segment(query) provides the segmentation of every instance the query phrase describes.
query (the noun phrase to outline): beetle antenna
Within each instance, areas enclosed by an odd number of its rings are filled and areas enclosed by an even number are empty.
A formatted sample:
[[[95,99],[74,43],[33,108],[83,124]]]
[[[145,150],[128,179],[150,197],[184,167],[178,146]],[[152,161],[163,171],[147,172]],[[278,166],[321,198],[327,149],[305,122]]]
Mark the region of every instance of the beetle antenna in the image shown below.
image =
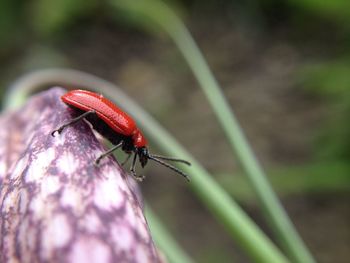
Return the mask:
[[[185,164],[191,166],[191,163],[185,160],[171,157],[163,156],[159,155],[149,154],[151,156],[158,159],[171,161],[184,163]]]
[[[152,155],[148,155],[148,159],[150,159],[176,172],[181,175],[188,181],[190,181],[188,175],[183,172],[177,168],[163,161]]]

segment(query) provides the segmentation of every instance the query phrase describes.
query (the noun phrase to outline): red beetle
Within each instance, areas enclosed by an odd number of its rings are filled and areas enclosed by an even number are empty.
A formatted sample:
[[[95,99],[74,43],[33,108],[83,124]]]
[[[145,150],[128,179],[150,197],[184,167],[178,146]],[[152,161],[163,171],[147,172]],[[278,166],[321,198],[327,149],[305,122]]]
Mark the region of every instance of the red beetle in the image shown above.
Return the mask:
[[[188,177],[186,174],[175,167],[163,161],[166,160],[185,163],[190,166],[190,162],[180,159],[150,154],[147,148],[147,141],[137,126],[133,119],[109,100],[105,98],[101,95],[87,90],[73,90],[68,92],[61,97],[62,101],[72,108],[77,112],[78,116],[52,132],[52,136],[56,132],[61,133],[64,128],[81,120],[84,118],[91,123],[94,129],[111,142],[115,146],[101,155],[95,160],[95,164],[98,165],[102,158],[107,156],[117,149],[121,147],[123,151],[130,155],[123,164],[127,161],[132,153],[134,153],[132,165],[130,170],[135,178],[142,180],[144,176],[137,176],[135,170],[136,160],[138,155],[142,168],[147,164],[148,159],[155,161],[171,169],[185,177],[188,181]]]

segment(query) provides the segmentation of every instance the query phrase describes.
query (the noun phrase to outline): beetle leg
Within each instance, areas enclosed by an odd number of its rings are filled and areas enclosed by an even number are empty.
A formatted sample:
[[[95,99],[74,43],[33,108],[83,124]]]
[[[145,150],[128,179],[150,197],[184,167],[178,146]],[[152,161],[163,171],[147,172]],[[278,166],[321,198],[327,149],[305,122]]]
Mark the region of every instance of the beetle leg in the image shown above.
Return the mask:
[[[101,160],[102,159],[109,155],[114,151],[119,148],[123,145],[123,142],[120,142],[120,143],[114,146],[110,149],[102,154],[96,159],[94,163],[96,167],[98,164],[99,166],[99,164]]]
[[[134,151],[134,155],[130,171],[131,171],[133,177],[138,181],[144,181],[142,180],[146,177],[142,175],[143,176],[138,176],[136,173],[135,169],[137,157],[137,153],[135,152]]]
[[[64,124],[57,129],[56,129],[50,133],[52,134],[50,135],[54,136],[54,133],[57,132],[60,134],[63,130],[65,128],[68,126],[69,126],[79,121],[87,116],[91,114],[95,114],[96,112],[93,110],[85,112],[77,117],[72,119],[68,122]]]
[[[136,164],[137,154],[138,153],[134,152],[134,155],[132,163],[130,170],[130,171],[135,178],[137,177],[135,169]]]

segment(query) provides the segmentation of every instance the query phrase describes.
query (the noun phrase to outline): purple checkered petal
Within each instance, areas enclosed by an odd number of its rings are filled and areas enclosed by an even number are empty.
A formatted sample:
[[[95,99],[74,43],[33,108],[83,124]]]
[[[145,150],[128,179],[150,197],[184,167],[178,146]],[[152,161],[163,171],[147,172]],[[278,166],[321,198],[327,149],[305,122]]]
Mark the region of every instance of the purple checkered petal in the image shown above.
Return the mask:
[[[65,91],[60,88],[53,88],[31,98],[24,107],[16,111],[3,113],[0,119],[0,200],[1,207],[0,226],[0,262],[133,262],[137,263],[161,261],[154,245],[141,207],[139,190],[112,157],[105,157],[98,168],[93,165],[94,160],[105,150],[94,135],[87,122],[81,121],[67,128],[59,135],[51,136],[52,131],[72,118],[72,110],[60,101],[60,97]]]

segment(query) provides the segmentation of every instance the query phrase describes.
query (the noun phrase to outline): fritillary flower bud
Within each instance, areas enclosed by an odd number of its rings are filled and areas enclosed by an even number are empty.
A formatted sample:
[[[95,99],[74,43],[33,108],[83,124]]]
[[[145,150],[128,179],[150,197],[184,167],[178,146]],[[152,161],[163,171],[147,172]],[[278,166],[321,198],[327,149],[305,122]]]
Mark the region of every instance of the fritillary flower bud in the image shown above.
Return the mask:
[[[52,131],[72,118],[72,110],[60,101],[60,97],[65,91],[60,88],[54,88],[30,98],[25,106],[17,111],[3,113],[0,119],[0,187],[0,262],[78,262],[133,262],[137,263],[150,262],[161,262],[151,237],[142,209],[138,190],[113,157],[104,158],[99,167],[93,165],[95,159],[105,150],[93,133],[88,123],[81,121],[67,128],[59,135],[51,136]]]

